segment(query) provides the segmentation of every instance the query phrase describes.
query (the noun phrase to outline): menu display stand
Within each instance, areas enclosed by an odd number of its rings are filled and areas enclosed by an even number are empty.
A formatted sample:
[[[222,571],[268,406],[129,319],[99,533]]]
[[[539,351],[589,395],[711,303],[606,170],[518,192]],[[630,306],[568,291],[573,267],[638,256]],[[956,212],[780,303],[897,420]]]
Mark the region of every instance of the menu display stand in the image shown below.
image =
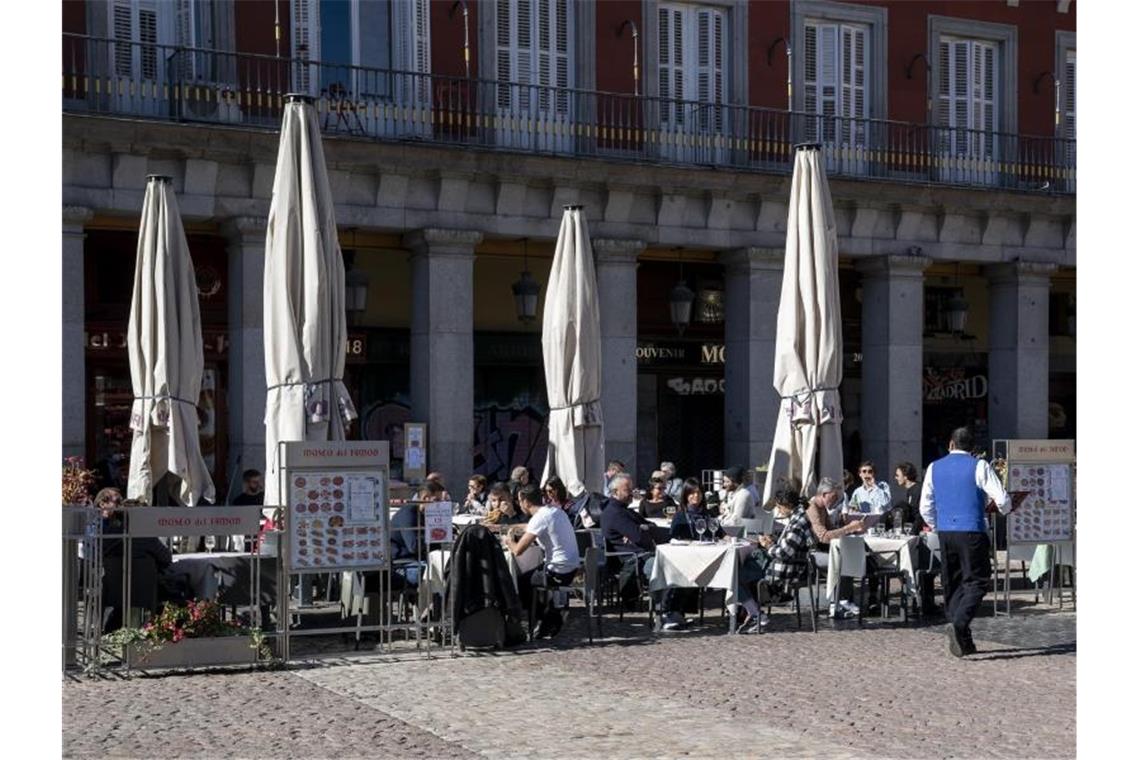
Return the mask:
[[[1074,607],[1076,595],[1075,550],[1075,440],[1034,440],[994,440],[994,456],[1006,461],[1003,483],[1008,492],[1025,494],[1021,506],[1007,515],[1006,545],[1021,544],[1048,545],[1051,558],[1059,558],[1062,542],[1073,542],[1072,594]],[[1005,565],[1005,614],[1012,614],[1009,552],[1007,550]],[[1062,589],[1061,606],[1065,603]]]
[[[289,590],[292,577],[302,578],[315,573],[364,572],[386,573],[390,571],[389,488],[389,445],[387,441],[340,441],[306,442],[282,441],[279,448],[279,491],[282,495],[281,569],[277,635],[281,638],[281,657],[288,661],[291,636],[383,631],[383,625],[289,630]]]

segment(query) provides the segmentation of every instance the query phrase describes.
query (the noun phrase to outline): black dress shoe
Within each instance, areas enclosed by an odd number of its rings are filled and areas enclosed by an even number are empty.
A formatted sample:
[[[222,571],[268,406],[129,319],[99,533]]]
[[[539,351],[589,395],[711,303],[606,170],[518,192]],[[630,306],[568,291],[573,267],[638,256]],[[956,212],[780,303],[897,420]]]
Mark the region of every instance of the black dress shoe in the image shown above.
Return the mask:
[[[968,629],[961,639],[961,648],[963,656],[976,654],[978,650],[972,638],[972,634]]]

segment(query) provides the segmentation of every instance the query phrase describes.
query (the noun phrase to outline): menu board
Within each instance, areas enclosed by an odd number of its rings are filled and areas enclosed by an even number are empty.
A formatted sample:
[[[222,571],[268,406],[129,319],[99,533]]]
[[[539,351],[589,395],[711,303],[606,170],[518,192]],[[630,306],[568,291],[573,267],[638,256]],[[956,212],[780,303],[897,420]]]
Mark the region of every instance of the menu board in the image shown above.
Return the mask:
[[[381,479],[375,472],[322,471],[299,471],[291,473],[287,501],[292,518],[289,522],[292,567],[296,569],[329,569],[382,564],[386,558],[386,544],[383,527],[383,491]]]
[[[386,564],[389,552],[387,496],[388,490],[388,443],[383,441],[287,442],[283,444],[283,474],[281,484],[287,511],[286,524],[289,545],[288,558],[291,572],[306,572],[371,568]]]
[[[1007,464],[1007,491],[1025,491],[1029,493],[1018,510],[1009,514],[1007,524],[1007,534],[1009,542],[1026,543],[1047,543],[1057,541],[1071,540],[1073,533],[1073,493],[1071,477],[1071,465],[1066,463],[1028,463],[1012,461]]]

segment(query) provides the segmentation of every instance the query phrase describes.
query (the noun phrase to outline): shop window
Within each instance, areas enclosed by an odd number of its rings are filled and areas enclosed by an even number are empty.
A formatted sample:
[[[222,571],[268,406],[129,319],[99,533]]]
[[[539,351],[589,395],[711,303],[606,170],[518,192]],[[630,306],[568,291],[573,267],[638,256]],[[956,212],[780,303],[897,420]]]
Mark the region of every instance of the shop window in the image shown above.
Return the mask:
[[[928,286],[924,290],[924,333],[928,335],[936,333],[952,333],[953,331],[950,320],[949,309],[952,300],[964,298],[964,289],[960,287],[950,287]]]

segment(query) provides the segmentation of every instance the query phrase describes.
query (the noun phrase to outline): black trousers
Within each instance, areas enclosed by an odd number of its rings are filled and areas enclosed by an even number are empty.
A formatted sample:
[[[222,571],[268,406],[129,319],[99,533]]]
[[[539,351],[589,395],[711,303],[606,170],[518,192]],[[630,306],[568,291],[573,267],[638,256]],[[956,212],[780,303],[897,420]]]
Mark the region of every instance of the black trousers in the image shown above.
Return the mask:
[[[981,532],[938,531],[942,557],[942,580],[946,618],[960,632],[967,633],[977,609],[988,589],[991,576],[990,542],[987,533]]]

